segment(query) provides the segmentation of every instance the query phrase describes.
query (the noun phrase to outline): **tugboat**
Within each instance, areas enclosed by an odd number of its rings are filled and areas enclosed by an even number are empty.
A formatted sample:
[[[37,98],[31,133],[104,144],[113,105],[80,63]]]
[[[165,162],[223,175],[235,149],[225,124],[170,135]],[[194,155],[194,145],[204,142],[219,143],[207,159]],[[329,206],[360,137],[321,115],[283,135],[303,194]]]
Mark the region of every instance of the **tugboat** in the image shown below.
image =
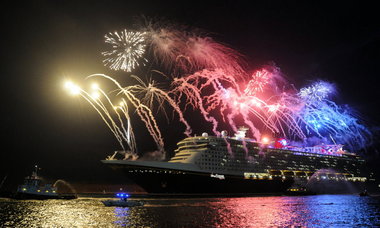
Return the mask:
[[[43,185],[42,182],[41,178],[37,175],[38,166],[36,164],[35,169],[32,173],[32,175],[26,177],[23,184],[18,186],[17,192],[14,194],[12,198],[17,199],[35,199],[39,200],[50,199],[74,199],[78,197],[74,194],[61,194],[57,193],[57,189],[51,184],[47,184]]]
[[[141,206],[145,205],[144,204],[144,202],[140,201],[132,201],[128,200],[129,196],[129,194],[123,193],[118,193],[117,192],[116,197],[120,199],[118,200],[105,200],[101,202],[106,206],[126,207]]]

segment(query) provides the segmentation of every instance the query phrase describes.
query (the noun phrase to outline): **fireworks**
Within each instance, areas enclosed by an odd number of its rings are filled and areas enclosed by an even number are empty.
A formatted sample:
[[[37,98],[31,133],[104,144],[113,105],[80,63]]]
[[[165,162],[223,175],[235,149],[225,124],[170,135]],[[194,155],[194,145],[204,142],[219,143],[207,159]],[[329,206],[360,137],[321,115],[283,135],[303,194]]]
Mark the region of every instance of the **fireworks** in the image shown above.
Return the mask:
[[[361,123],[363,122],[348,105],[342,106],[337,104],[327,97],[335,91],[335,90],[332,84],[322,81],[318,81],[307,87],[301,89],[299,95],[302,100],[304,100],[304,107],[299,113],[305,121],[304,127],[306,130],[308,135],[315,135],[322,137],[330,138],[334,141],[337,141],[342,144],[345,144],[352,149],[362,148],[366,147],[371,138],[371,134],[367,128]]]
[[[245,90],[244,89],[245,94],[254,96],[256,93],[263,92],[264,87],[268,84],[269,76],[270,73],[268,71],[264,70],[260,71],[256,71],[252,76],[252,79],[249,81],[247,86]]]
[[[156,81],[145,82],[137,76],[132,76],[137,83],[123,87],[112,77],[102,74],[97,74],[89,77],[98,77],[109,80],[115,85],[118,91],[117,96],[123,101],[119,106],[115,106],[106,92],[94,85],[90,94],[72,83],[65,84],[72,94],[79,94],[92,105],[115,136],[123,148],[136,152],[136,145],[130,115],[132,111],[138,115],[155,142],[159,151],[164,151],[164,141],[153,111],[155,107],[167,114],[163,104],[169,105],[185,127],[184,134],[190,136],[192,129],[183,112],[190,108],[199,111],[204,120],[210,124],[214,134],[219,135],[225,130],[237,131],[241,125],[249,127],[251,136],[258,141],[266,141],[268,136],[262,138],[262,132],[271,133],[273,137],[283,137],[306,142],[309,137],[317,137],[329,142],[349,145],[353,149],[364,148],[371,139],[371,133],[349,107],[336,104],[330,98],[336,93],[335,86],[331,83],[319,81],[298,91],[283,78],[278,67],[269,65],[250,73],[246,70],[246,64],[239,53],[207,36],[191,30],[185,32],[171,26],[161,27],[157,24],[150,24],[139,32],[127,30],[106,34],[106,43],[112,45],[112,50],[101,53],[106,57],[104,64],[114,70],[131,71],[149,62],[146,58],[150,57],[163,68],[162,72],[169,71],[170,86],[167,90],[159,88]]]
[[[220,69],[234,75],[234,77],[238,77],[245,73],[243,68],[244,62],[238,52],[220,43],[215,41],[210,37],[195,31],[184,32],[177,29],[172,26],[161,27],[157,24],[150,24],[140,32],[125,30],[124,31],[105,34],[106,42],[112,45],[112,50],[101,53],[107,58],[102,62],[113,70],[121,70],[130,72],[141,64],[148,61],[143,56],[148,49],[151,55],[156,62],[173,72],[181,74],[184,73],[192,73],[196,71],[205,69],[212,70]]]
[[[209,37],[196,37],[189,37],[186,41],[186,47],[185,51],[182,55],[188,60],[188,71],[192,70],[211,69],[209,70],[221,69],[226,72],[230,74],[234,74],[234,78],[240,76],[244,71],[240,63],[239,54],[234,50],[222,44],[215,41]]]
[[[309,103],[315,101],[321,101],[331,95],[335,92],[335,88],[333,84],[327,82],[322,81],[314,82],[311,86],[300,89],[299,96],[307,102]]]
[[[136,32],[124,30],[119,33],[117,32],[110,33],[105,35],[105,42],[112,45],[112,50],[103,52],[101,53],[107,58],[103,61],[106,66],[113,70],[121,70],[125,71],[130,72],[138,66],[140,65],[138,60],[147,61],[143,56],[145,52],[146,45],[145,44],[145,32]]]

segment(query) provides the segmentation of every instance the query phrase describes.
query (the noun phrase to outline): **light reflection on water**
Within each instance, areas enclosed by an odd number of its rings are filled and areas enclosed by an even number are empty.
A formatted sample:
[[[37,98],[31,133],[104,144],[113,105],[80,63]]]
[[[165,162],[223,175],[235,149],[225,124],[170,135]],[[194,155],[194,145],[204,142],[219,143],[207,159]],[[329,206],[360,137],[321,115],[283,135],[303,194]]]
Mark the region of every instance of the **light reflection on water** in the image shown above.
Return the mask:
[[[380,226],[380,197],[361,197],[353,195],[319,195],[317,196],[289,197],[265,197],[231,198],[181,199],[142,199],[146,204],[141,207],[122,208],[118,207],[104,207],[99,198],[81,198],[74,200],[21,201],[4,199],[0,199],[0,227],[121,227],[125,226],[130,227],[267,227],[271,226],[280,227],[292,226],[313,227],[369,227]]]

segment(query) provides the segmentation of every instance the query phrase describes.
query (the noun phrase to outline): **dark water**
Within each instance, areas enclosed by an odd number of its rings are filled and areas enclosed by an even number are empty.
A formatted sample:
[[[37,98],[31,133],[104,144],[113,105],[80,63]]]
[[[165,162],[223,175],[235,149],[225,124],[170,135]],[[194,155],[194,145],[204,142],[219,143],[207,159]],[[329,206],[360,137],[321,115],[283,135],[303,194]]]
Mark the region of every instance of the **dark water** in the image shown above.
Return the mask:
[[[140,207],[125,208],[115,207],[104,207],[99,198],[81,198],[74,200],[55,200],[37,201],[33,200],[23,201],[0,199],[0,227],[120,227],[230,227],[310,227],[373,227],[380,226],[380,197],[362,197],[354,195],[316,195],[318,196],[286,197],[270,197],[183,199],[142,199],[146,204]]]

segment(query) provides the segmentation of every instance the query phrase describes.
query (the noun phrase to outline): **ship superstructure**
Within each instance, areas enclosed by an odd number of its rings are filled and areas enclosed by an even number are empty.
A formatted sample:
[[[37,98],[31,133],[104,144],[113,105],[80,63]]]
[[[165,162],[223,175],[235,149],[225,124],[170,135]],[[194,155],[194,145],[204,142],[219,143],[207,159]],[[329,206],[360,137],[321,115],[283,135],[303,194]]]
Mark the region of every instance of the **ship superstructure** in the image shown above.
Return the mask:
[[[134,181],[148,192],[155,193],[167,192],[172,193],[273,193],[302,188],[312,188],[312,185],[323,186],[328,183],[329,187],[344,193],[346,184],[352,184],[360,188],[369,180],[369,175],[365,169],[365,161],[357,155],[343,150],[341,145],[323,145],[311,147],[294,147],[286,145],[286,141],[264,144],[245,137],[245,129],[238,131],[235,137],[228,137],[225,132],[218,136],[209,136],[206,132],[200,136],[188,137],[177,143],[178,147],[174,156],[168,161],[156,161],[104,160],[103,162],[116,169],[120,169],[126,172],[127,176]],[[275,144],[280,142],[280,146]]]

